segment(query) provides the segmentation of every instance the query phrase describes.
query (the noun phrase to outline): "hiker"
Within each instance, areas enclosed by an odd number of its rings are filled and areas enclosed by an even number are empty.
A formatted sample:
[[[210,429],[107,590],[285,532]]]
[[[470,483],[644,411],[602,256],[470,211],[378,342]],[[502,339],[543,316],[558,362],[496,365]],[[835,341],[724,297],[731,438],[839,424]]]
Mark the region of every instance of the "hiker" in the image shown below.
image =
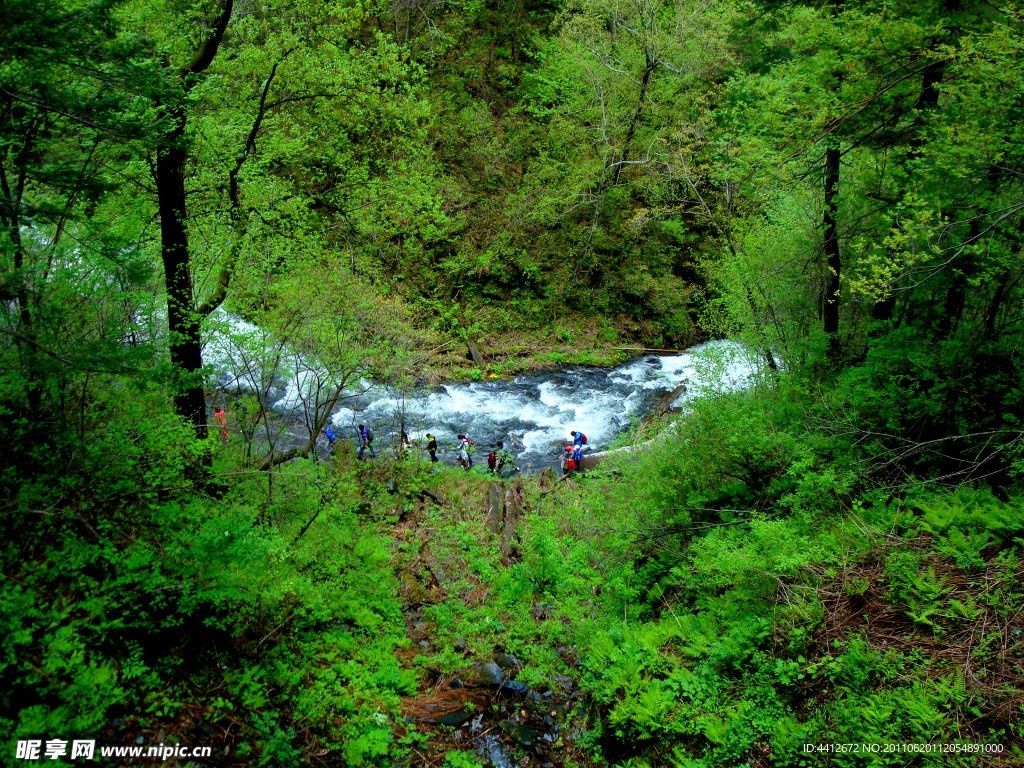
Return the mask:
[[[438,447],[437,445],[436,438],[432,434],[428,433],[426,435],[428,441],[426,448],[433,463],[437,463],[438,461],[436,453]]]
[[[588,440],[584,433],[575,430],[570,432],[570,434],[573,438],[573,445],[578,447],[587,446]]]
[[[465,467],[468,471],[473,465],[472,454],[475,449],[475,443],[465,435],[460,434],[456,437],[461,441],[459,445],[460,456],[465,453]]]
[[[360,446],[357,456],[361,461],[364,451],[369,447],[371,458],[375,458],[375,453],[372,445],[373,437],[373,432],[361,424],[358,426]]]
[[[519,467],[515,464],[515,457],[509,452],[505,450],[503,441],[498,441],[496,454],[497,462],[496,472],[498,475],[506,464],[510,465],[513,471],[521,471]]]
[[[576,446],[573,452],[573,460],[575,464],[575,469],[579,472],[583,472],[583,454],[584,450],[583,446]]]
[[[327,440],[328,444],[327,448],[328,452],[332,451],[336,437],[335,433],[328,427],[326,427],[320,431]]]
[[[407,434],[405,431],[400,431],[400,437],[399,444],[397,448],[397,454],[399,459],[405,458],[408,454],[412,447]]]
[[[487,462],[488,470],[490,474],[496,474],[498,467],[498,458],[496,452],[492,452],[487,455]]]
[[[464,435],[458,433],[457,438],[459,441],[457,448],[457,457],[463,469],[468,471],[471,466],[471,460],[466,449],[466,440]]]
[[[571,445],[566,445],[561,458],[561,467],[563,475],[575,471],[576,467],[574,456],[574,447]]]
[[[214,414],[217,421],[221,428],[221,434],[225,440],[230,440],[227,428],[227,420],[225,412],[223,409],[218,409]]]

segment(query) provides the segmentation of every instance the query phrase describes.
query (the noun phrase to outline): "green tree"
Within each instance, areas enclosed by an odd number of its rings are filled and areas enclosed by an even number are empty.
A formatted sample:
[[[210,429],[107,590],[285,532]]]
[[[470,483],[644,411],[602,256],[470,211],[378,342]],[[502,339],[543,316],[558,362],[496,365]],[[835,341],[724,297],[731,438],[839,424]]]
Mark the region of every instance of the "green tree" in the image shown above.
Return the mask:
[[[301,237],[307,210],[313,206],[345,213],[335,202],[347,187],[364,185],[383,172],[379,154],[387,140],[399,136],[412,117],[402,112],[410,97],[399,50],[383,37],[363,34],[364,12],[356,5],[285,2],[237,10],[232,0],[214,6],[174,7],[154,25],[157,3],[139,2],[129,6],[129,28],[142,29],[156,39],[165,56],[164,76],[167,87],[158,105],[164,130],[159,147],[149,153],[163,264],[171,361],[183,374],[175,400],[176,412],[193,424],[198,435],[206,434],[202,349],[202,322],[227,299],[241,260],[272,244],[275,238]]]
[[[116,303],[118,291],[143,278],[136,255],[88,215],[115,186],[101,167],[122,145],[147,139],[146,113],[134,109],[130,98],[137,93],[154,93],[155,79],[146,64],[148,49],[137,41],[118,41],[113,2],[98,2],[84,6],[15,0],[5,5],[0,47],[0,256],[3,274],[0,290],[4,361],[3,399],[18,412],[26,407],[35,418],[52,405],[62,378],[77,371],[125,370],[124,351],[115,343],[129,319],[125,313],[110,315],[104,298]]]

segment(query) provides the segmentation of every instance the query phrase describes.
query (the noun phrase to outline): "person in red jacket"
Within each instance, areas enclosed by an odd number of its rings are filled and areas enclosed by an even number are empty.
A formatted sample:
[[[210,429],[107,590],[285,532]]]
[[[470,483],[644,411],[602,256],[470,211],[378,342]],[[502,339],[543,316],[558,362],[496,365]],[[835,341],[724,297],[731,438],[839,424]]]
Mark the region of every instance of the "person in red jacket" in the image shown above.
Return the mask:
[[[221,428],[221,433],[224,439],[226,440],[230,439],[227,427],[227,420],[225,412],[223,409],[218,409],[214,415]]]

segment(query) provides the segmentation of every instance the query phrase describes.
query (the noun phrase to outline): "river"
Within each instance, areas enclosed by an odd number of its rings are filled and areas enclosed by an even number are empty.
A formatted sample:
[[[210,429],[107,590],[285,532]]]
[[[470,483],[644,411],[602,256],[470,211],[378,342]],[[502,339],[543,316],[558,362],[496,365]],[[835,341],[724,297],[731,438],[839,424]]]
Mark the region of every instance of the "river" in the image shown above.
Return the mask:
[[[523,470],[552,465],[571,429],[586,433],[592,450],[604,450],[681,384],[687,388],[674,404],[684,407],[695,398],[744,385],[755,369],[755,363],[740,345],[729,341],[710,341],[677,355],[643,355],[614,368],[574,365],[510,378],[452,383],[406,390],[365,380],[346,394],[343,404],[333,412],[329,421],[338,438],[355,440],[359,423],[375,431],[375,449],[385,452],[403,427],[415,444],[423,445],[426,432],[436,436],[442,454],[450,463],[457,434],[466,434],[476,443],[478,463],[502,439]],[[280,376],[267,391],[266,401],[272,410],[300,425],[303,390],[312,375],[301,370],[290,379]],[[238,353],[227,354],[214,345],[205,350],[209,360],[221,370],[220,387],[228,393],[253,390],[237,366]],[[307,433],[294,428],[293,444],[301,443]],[[236,329],[247,324],[235,318]]]

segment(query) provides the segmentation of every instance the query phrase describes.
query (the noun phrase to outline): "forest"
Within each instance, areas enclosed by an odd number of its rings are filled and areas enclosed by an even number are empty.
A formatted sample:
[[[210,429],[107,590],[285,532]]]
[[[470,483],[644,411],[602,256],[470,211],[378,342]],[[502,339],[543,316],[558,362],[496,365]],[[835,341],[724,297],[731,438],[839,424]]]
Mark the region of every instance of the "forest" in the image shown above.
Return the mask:
[[[0,16],[0,718],[5,764],[638,768],[1024,766],[1024,8],[998,0],[3,0]],[[578,429],[592,438],[579,472],[558,465]]]

